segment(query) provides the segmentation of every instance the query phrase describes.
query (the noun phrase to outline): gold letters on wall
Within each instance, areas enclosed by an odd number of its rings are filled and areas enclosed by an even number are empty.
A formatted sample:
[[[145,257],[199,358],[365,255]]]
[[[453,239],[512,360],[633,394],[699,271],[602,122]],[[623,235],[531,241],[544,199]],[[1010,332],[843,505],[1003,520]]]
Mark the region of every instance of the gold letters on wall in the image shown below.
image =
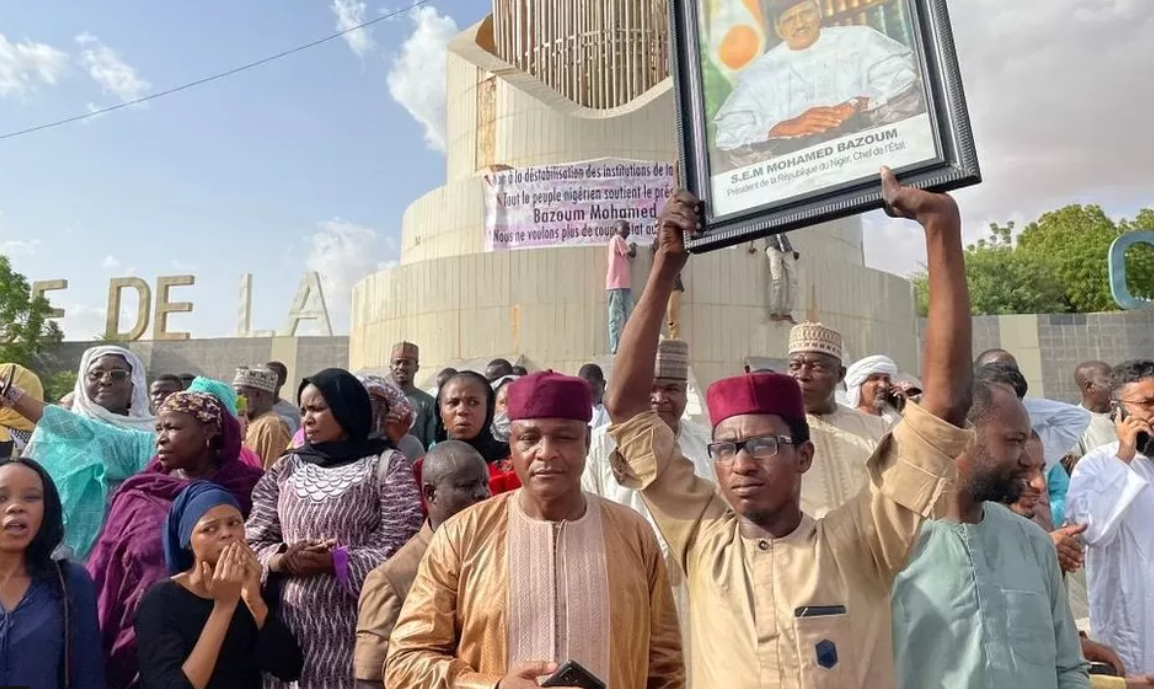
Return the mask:
[[[190,301],[171,301],[171,289],[178,287],[191,287],[197,283],[194,275],[157,276],[156,283],[156,303],[153,311],[152,290],[146,281],[137,277],[119,277],[110,280],[108,294],[106,324],[104,336],[107,340],[123,342],[137,341],[143,338],[151,322],[153,326],[152,339],[156,341],[182,341],[190,339],[190,332],[169,331],[168,315],[193,312],[194,304]],[[322,334],[332,336],[330,314],[325,300],[319,272],[307,272],[302,277],[296,297],[290,307],[283,331],[279,333],[268,331],[251,332],[251,309],[252,275],[242,276],[238,316],[237,337],[268,337],[275,336],[294,337],[302,321],[316,321]],[[130,330],[122,332],[120,318],[123,294],[126,289],[135,289],[138,298],[134,323]],[[48,292],[68,289],[68,280],[57,279],[34,282],[31,287],[31,297],[45,296]],[[56,308],[50,314],[50,318],[64,318],[64,309]]]

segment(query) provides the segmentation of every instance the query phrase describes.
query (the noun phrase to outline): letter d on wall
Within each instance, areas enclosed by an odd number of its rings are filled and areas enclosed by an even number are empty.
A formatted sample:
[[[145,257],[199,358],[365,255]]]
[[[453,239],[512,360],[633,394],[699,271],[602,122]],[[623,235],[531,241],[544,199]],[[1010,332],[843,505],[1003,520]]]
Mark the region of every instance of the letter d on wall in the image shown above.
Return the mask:
[[[148,328],[150,317],[151,293],[149,285],[142,279],[135,277],[113,278],[110,282],[105,336],[107,340],[121,342],[126,341],[130,342],[139,340]],[[122,291],[126,288],[132,288],[136,290],[139,296],[136,321],[134,327],[126,333],[119,332]]]
[[[1133,296],[1128,287],[1126,279],[1125,256],[1128,249],[1137,244],[1146,244],[1154,247],[1154,232],[1147,231],[1129,232],[1117,238],[1111,245],[1108,257],[1108,270],[1111,293],[1115,301],[1122,310],[1131,310],[1149,308],[1154,307],[1154,302]]]

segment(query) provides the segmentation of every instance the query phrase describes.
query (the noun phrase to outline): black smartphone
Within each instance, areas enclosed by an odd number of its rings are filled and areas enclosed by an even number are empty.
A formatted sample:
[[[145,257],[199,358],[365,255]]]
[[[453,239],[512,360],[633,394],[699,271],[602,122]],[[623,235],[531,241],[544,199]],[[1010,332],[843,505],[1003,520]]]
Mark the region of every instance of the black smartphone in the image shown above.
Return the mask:
[[[1113,666],[1103,663],[1093,662],[1090,664],[1089,673],[1090,675],[1113,676],[1118,676]]]
[[[1148,432],[1140,431],[1135,438],[1135,449],[1145,457],[1154,457],[1154,440]],[[1120,420],[1126,420],[1130,415],[1124,404],[1115,401],[1112,417],[1115,421]]]
[[[574,661],[568,661],[563,665],[552,675],[542,682],[541,687],[578,687],[582,689],[605,689],[604,683],[578,663]]]

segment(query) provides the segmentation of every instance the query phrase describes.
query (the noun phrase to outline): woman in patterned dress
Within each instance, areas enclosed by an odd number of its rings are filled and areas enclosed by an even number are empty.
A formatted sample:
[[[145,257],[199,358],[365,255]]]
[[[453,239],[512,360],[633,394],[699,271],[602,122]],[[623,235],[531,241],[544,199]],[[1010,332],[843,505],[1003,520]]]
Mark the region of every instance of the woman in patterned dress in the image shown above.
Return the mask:
[[[408,460],[386,439],[371,436],[373,416],[369,395],[362,384],[349,372],[339,369],[327,369],[302,381],[299,398],[307,443],[285,455],[272,466],[253,490],[253,509],[246,526],[247,539],[272,581],[280,586],[281,617],[298,640],[305,659],[305,668],[298,685],[300,689],[350,689],[353,685],[352,663],[359,592],[366,575],[416,534],[422,523],[419,494]]]

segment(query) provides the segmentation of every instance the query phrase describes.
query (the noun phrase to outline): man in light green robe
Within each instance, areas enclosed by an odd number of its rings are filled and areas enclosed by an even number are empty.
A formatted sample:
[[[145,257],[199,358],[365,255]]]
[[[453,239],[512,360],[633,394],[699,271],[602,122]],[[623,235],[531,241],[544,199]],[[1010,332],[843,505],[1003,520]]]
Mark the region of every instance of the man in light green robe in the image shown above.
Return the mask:
[[[1022,454],[1031,429],[1028,413],[1010,388],[977,382],[969,418],[975,429],[974,443],[958,459],[959,478],[957,494],[946,515],[923,524],[908,567],[896,576],[892,598],[893,640],[898,686],[902,689],[945,687],[952,689],[1069,689],[1089,687],[1088,665],[1082,657],[1078,633],[1072,617],[1052,541],[1041,528],[998,503],[1013,502],[1024,487],[1030,464]]]

